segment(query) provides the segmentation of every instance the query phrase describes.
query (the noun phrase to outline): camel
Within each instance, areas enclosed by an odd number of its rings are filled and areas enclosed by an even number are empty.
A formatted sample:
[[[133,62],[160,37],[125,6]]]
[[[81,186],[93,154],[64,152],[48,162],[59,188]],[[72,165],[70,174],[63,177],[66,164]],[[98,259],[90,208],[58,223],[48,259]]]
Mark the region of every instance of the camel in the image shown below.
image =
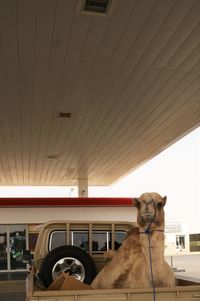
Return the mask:
[[[92,288],[99,289],[124,288],[138,288],[161,287],[170,287],[175,285],[175,278],[171,268],[164,259],[164,227],[165,223],[164,218],[164,208],[167,197],[162,197],[157,193],[153,192],[151,193],[145,193],[135,200],[136,206],[138,210],[137,219],[138,227],[135,227],[128,236],[117,251],[113,252],[113,256],[110,262],[100,271],[91,284]]]

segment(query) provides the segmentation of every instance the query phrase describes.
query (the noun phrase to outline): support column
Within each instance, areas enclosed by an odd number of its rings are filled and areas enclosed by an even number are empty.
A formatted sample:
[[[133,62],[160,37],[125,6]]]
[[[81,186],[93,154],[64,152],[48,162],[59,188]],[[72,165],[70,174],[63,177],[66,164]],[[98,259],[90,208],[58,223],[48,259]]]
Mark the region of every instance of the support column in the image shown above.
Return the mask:
[[[88,197],[88,179],[86,179],[80,178],[82,179],[78,179],[78,196],[81,197]]]

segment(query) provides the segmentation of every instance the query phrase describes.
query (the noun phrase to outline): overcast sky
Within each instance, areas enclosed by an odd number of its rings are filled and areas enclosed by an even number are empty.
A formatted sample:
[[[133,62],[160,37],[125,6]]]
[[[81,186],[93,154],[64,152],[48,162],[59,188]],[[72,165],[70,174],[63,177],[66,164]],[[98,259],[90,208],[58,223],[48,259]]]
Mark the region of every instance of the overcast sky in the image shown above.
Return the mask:
[[[199,183],[200,177],[200,127],[173,145],[126,177],[114,184],[108,187],[89,188],[89,196],[125,196],[123,197],[129,196],[134,197],[138,196],[144,192],[150,192],[154,191],[159,193],[164,196],[167,195],[166,218],[168,222],[180,221],[188,223],[190,232],[196,229],[200,232],[200,187]],[[60,197],[77,196],[77,189],[70,190],[70,187],[38,187],[0,187],[0,193],[1,197],[6,196],[56,196]]]
[[[105,192],[108,196],[138,196],[144,192],[152,192],[154,191],[160,193],[162,196],[167,195],[167,204],[165,209],[166,213],[166,218],[168,222],[173,221],[180,221],[188,223],[190,232],[198,228],[200,232],[200,153],[200,127],[191,133],[183,138],[151,160],[123,179],[101,192],[101,188],[89,190],[91,195],[98,193],[98,195],[104,195]]]

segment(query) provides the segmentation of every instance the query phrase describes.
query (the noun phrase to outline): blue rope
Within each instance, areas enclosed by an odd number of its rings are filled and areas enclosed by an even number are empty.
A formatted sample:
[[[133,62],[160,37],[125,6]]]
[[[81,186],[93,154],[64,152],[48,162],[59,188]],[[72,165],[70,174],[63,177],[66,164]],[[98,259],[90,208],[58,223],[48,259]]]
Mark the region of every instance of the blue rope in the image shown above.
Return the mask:
[[[147,234],[148,238],[149,246],[149,254],[150,266],[151,278],[152,282],[153,296],[153,301],[156,301],[156,295],[154,279],[153,274],[152,262],[151,245],[151,239],[150,241],[151,236],[150,236],[153,231],[150,230],[152,224],[153,224],[156,214],[156,207],[155,202],[151,196],[152,201],[154,205],[155,210],[153,218],[149,224],[147,228],[147,229],[144,230],[144,233]]]
[[[148,226],[144,231],[145,232],[141,232],[138,234],[146,234],[148,236],[149,248],[149,252],[150,268],[151,278],[152,282],[153,296],[153,301],[156,301],[156,293],[154,279],[153,274],[152,261],[151,246],[151,242],[150,237],[151,239],[151,233],[158,231],[160,232],[164,232],[164,230],[160,229],[154,230],[150,230],[151,226],[154,221],[156,214],[156,207],[155,202],[151,196],[152,201],[154,205],[155,211],[153,218],[150,222]]]
[[[148,228],[146,231],[145,229],[145,233],[148,235],[149,247],[149,253],[150,265],[150,269],[152,282],[153,296],[153,300],[156,301],[156,295],[155,286],[153,274],[152,263],[151,248],[150,234],[151,232]]]

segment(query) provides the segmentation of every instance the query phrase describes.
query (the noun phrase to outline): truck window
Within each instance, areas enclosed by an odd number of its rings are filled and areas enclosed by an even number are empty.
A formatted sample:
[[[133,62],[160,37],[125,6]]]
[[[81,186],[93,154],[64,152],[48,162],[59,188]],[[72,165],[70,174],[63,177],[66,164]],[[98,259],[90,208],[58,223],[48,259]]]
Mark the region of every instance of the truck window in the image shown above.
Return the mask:
[[[126,238],[127,234],[125,231],[116,231],[114,235],[114,249],[117,250],[121,245],[124,239]],[[111,249],[112,249],[112,234],[113,233],[109,232],[108,241],[108,249],[106,250]]]
[[[93,232],[92,236],[92,240],[93,252],[101,252],[107,250],[108,250],[108,238],[109,232],[105,231],[99,231],[97,232]]]
[[[92,249],[93,253],[102,253],[112,248],[112,235],[111,231],[93,231],[92,234]],[[81,248],[85,250],[85,251],[89,251],[89,234],[88,230],[82,230],[78,231],[71,231],[71,242],[70,244]],[[51,250],[60,246],[66,245],[66,231],[64,230],[56,230],[51,233],[49,243],[49,250]],[[128,234],[124,231],[117,231],[115,232],[114,243],[114,247],[116,251],[120,246],[127,235]]]
[[[56,248],[60,246],[62,246],[66,244],[66,231],[59,230],[57,231],[53,231],[50,236],[49,245],[49,250],[55,249]]]
[[[89,250],[89,242],[88,244],[89,239],[89,235],[88,231],[75,231],[71,232],[71,241],[72,245],[77,246],[87,251]]]
[[[127,233],[124,231],[116,231],[115,233],[115,237],[114,239],[116,244],[116,248],[114,249],[118,249],[119,247],[127,236]],[[112,237],[112,234],[111,235]]]

